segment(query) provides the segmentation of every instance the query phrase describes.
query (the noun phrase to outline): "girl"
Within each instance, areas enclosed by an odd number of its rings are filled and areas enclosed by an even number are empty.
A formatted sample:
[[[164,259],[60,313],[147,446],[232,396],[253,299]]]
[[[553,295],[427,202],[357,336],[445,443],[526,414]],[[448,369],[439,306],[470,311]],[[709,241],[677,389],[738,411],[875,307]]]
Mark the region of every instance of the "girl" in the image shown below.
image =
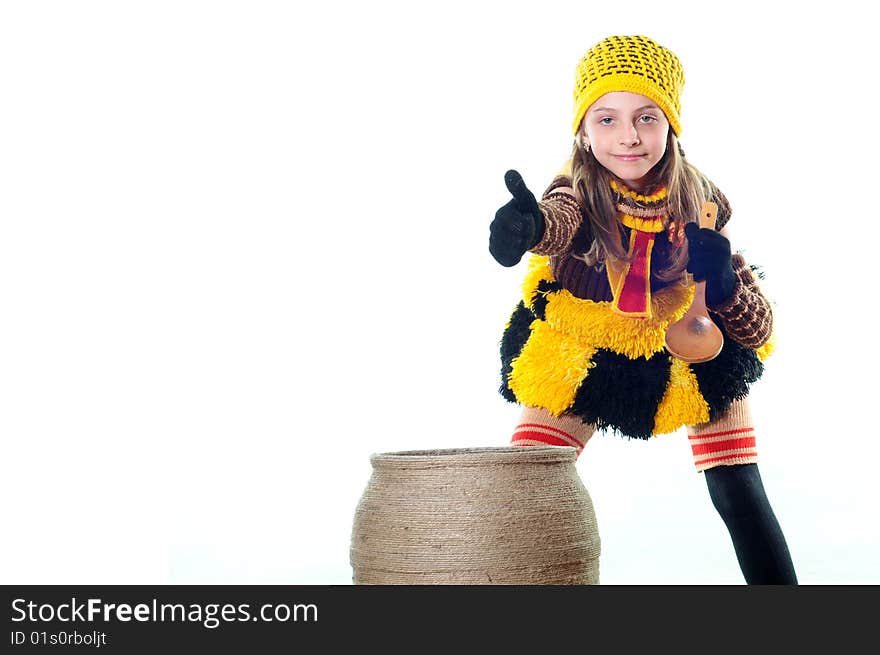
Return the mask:
[[[705,473],[710,496],[730,532],[740,567],[748,584],[797,584],[786,542],[762,486],[747,396],[750,385],[760,377],[771,347],[772,311],[744,258],[732,253],[725,228],[732,212],[719,189],[687,161],[677,139],[680,133],[680,96],[684,80],[681,64],[673,53],[645,36],[614,36],[595,44],[579,62],[576,77],[572,156],[537,201],[516,171],[508,171],[504,179],[513,199],[499,209],[490,227],[490,253],[502,266],[514,266],[528,250],[532,253],[521,299],[510,318],[501,341],[503,397],[524,407],[511,441],[514,445],[571,445],[580,453],[596,429],[606,428],[629,437],[645,439],[686,426],[697,471]],[[725,338],[721,354],[707,362],[692,365],[673,357],[664,348],[665,329],[685,314],[695,293],[686,273],[705,283],[706,303]],[[718,204],[716,230],[698,227],[698,217],[704,200]]]

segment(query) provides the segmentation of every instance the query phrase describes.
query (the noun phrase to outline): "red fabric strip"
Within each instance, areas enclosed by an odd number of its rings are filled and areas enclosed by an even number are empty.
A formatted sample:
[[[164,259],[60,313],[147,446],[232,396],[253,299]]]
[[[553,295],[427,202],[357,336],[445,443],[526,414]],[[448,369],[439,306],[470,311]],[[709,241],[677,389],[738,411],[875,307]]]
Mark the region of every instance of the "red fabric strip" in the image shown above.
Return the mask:
[[[561,434],[573,439],[575,442],[582,443],[571,434],[565,431],[555,427],[549,425],[538,423],[524,423],[518,425],[515,432],[520,430],[522,428],[540,428]]]
[[[524,439],[529,439],[555,446],[567,446],[572,447],[573,444],[558,437],[541,432],[531,431],[518,431],[513,436],[510,443],[516,443],[517,440]]]
[[[649,261],[647,257],[648,244],[654,240],[655,235],[651,233],[636,231],[631,254],[632,258],[617,304],[618,308],[622,311],[635,313],[647,311],[647,303],[649,279]]]
[[[726,440],[704,444],[691,444],[693,455],[695,456],[735,449],[749,448],[756,449],[756,441],[755,437],[742,438],[730,440]]]

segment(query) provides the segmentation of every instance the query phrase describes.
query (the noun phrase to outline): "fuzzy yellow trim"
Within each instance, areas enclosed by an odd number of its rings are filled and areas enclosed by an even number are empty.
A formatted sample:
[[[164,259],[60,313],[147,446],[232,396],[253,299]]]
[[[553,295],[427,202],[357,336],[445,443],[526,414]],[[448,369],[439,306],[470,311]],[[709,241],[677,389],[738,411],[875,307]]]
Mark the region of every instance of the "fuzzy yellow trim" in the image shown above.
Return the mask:
[[[665,228],[664,222],[663,218],[658,217],[654,218],[640,218],[621,212],[620,217],[621,223],[626,226],[642,232],[657,233],[662,232]]]
[[[610,184],[611,188],[622,196],[637,201],[635,202],[650,203],[657,202],[665,198],[667,194],[667,189],[663,187],[654,193],[647,196],[636,193],[624,185],[618,183],[614,180],[610,180]]]
[[[518,356],[512,363],[509,384],[519,403],[546,408],[551,414],[559,416],[573,404],[578,387],[593,364],[592,357],[597,349],[589,347],[570,335],[562,334],[543,321],[537,320],[532,323],[529,339]]]
[[[758,357],[762,362],[768,358],[775,350],[775,335],[771,332],[770,338],[767,343],[760,347],[756,349],[756,353]]]
[[[674,283],[669,286],[651,294],[651,318],[631,318],[613,313],[612,302],[597,302],[577,298],[565,289],[548,294],[548,303],[545,310],[545,319],[549,325],[558,331],[597,348],[606,348],[631,358],[648,357],[664,349],[665,332],[669,325],[683,316],[693,299],[694,287]],[[541,279],[552,279],[548,257],[533,257],[529,262],[530,268],[523,287],[525,299],[528,305]]]
[[[666,390],[655,415],[654,434],[667,434],[673,432],[684,425],[691,425],[708,422],[710,417],[708,404],[700,393],[698,383],[695,375],[688,364],[673,357],[671,363],[670,377]]]
[[[522,284],[523,299],[527,307],[532,308],[533,295],[537,288],[540,281],[553,279],[552,271],[549,264],[549,257],[532,255],[527,262],[527,271]]]

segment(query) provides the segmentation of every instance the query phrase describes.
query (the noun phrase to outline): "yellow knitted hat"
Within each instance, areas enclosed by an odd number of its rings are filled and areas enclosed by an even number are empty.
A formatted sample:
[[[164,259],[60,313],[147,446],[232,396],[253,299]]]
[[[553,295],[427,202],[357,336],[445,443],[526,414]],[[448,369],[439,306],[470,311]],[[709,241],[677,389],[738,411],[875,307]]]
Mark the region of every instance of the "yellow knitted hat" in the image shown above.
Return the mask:
[[[683,68],[676,55],[646,36],[611,36],[595,45],[586,53],[577,66],[574,96],[574,110],[573,133],[577,134],[581,121],[588,108],[602,95],[615,91],[627,91],[641,94],[653,100],[665,114],[674,133],[680,136],[680,98],[684,80]]]

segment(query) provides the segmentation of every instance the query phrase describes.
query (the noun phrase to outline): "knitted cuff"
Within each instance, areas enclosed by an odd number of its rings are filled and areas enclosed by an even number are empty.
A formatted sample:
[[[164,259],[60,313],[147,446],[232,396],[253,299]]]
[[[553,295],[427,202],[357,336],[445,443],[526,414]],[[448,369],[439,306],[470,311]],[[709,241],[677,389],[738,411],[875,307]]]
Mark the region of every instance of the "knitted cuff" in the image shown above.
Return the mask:
[[[532,252],[539,255],[554,255],[563,253],[568,249],[582,220],[581,211],[574,197],[568,193],[549,191],[538,204],[545,221],[545,228],[543,236],[539,242],[531,248]]]
[[[543,194],[542,199],[547,197],[551,192],[560,187],[572,187],[572,180],[570,177],[563,175],[557,175],[550,184],[545,190]]]
[[[711,422],[687,427],[695,466],[699,473],[715,466],[757,463],[758,459],[754,429],[747,398],[734,401],[724,413]]]
[[[768,301],[763,295],[751,270],[742,255],[734,254],[731,258],[736,280],[733,294],[729,300],[715,307],[708,308],[718,316],[729,336],[738,343],[744,346],[755,349],[759,348],[769,341],[773,323],[772,310]]]
[[[587,442],[595,432],[596,427],[590,424],[585,423],[578,418],[566,415],[558,416],[553,416],[548,410],[537,407],[524,406],[519,423],[516,427],[511,438],[511,445],[518,446],[533,446],[537,445],[568,446],[576,448],[577,455],[581,454]]]

